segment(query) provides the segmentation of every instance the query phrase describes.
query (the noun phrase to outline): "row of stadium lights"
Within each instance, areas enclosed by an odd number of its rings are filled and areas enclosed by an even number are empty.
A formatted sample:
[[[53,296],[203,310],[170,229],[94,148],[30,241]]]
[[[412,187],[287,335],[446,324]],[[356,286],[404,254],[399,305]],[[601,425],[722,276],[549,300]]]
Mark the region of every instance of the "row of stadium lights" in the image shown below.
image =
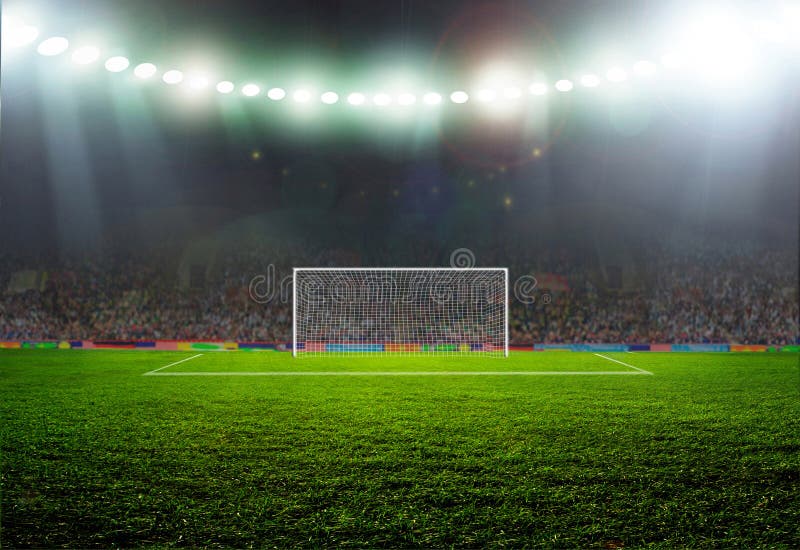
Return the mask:
[[[351,92],[344,99],[351,106],[359,106],[371,103],[379,107],[392,105],[409,106],[416,104],[419,98],[414,93],[406,92],[394,96],[383,92],[369,96],[360,92]],[[13,48],[27,45],[36,41],[40,32],[34,27],[15,20],[11,23],[4,18],[4,43]],[[207,90],[211,85],[209,79],[201,74],[188,77],[178,70],[172,69],[164,72],[160,78],[168,85],[184,85],[194,91]],[[510,86],[499,90],[488,88],[477,90],[474,98],[483,103],[490,103],[500,99],[511,100],[521,99],[524,93],[521,87]],[[51,57],[63,54],[71,47],[67,38],[57,36],[45,39],[38,44],[37,50],[40,55]],[[101,52],[91,45],[74,49],[71,60],[78,65],[87,65],[97,62],[101,56]],[[124,72],[132,66],[130,60],[122,56],[114,56],[105,60],[105,68],[112,73]],[[643,60],[633,65],[632,72],[639,76],[652,76],[658,72],[660,66],[651,61]],[[153,63],[140,63],[133,68],[133,75],[144,80],[152,78],[159,72]],[[613,67],[606,72],[605,79],[612,83],[621,83],[629,79],[629,72],[621,67]],[[682,58],[673,52],[661,56],[660,65],[667,69],[676,69],[682,65]],[[310,103],[315,96],[309,89],[296,89],[291,94],[291,99],[300,104]],[[587,88],[594,88],[602,83],[601,77],[595,74],[586,74],[579,79],[579,84]],[[282,101],[290,94],[284,88],[274,87],[266,90],[266,96],[272,101]],[[434,106],[441,104],[444,99],[441,94],[432,91],[423,94],[421,100],[425,105]],[[262,87],[253,83],[247,83],[240,87],[240,93],[247,97],[256,97],[262,93]],[[541,96],[548,94],[550,86],[543,82],[534,82],[527,88],[530,95]],[[472,98],[465,90],[457,90],[449,94],[449,101],[455,104],[465,104]],[[325,91],[317,97],[323,104],[332,105],[342,100],[339,94],[333,91]],[[572,80],[560,79],[551,86],[558,92],[570,92],[576,85]],[[236,84],[226,80],[215,84],[216,91],[221,94],[230,94],[236,91]]]
[[[199,91],[209,88],[210,82],[205,76],[195,76],[188,80],[181,71],[173,69],[163,73],[162,80],[169,85],[187,84],[190,89]],[[507,87],[500,91],[492,89],[481,89],[476,93],[477,100],[488,103],[501,98],[512,100],[521,98],[524,92],[518,87]],[[377,93],[370,98],[375,106],[388,106],[395,102],[402,106],[413,106],[418,100],[416,95],[406,92],[394,97],[387,93]],[[50,57],[61,55],[69,49],[69,41],[62,37],[52,37],[41,42],[37,49],[39,54]],[[73,62],[79,65],[88,65],[99,60],[100,52],[96,47],[87,46],[76,49],[72,55]],[[112,73],[121,73],[132,65],[127,57],[115,56],[105,60],[105,68]],[[157,67],[151,63],[141,63],[133,69],[134,75],[141,79],[150,79],[158,73]],[[635,73],[641,75],[654,75],[657,71],[657,65],[649,61],[640,61],[632,67]],[[622,82],[628,79],[628,73],[619,66],[607,71],[606,77],[609,82]],[[314,97],[308,89],[297,89],[292,94],[292,99],[298,103],[309,103]],[[368,99],[364,93],[352,92],[345,97],[349,105],[358,106],[367,103]],[[267,91],[266,96],[273,101],[281,101],[288,96],[287,90],[274,86]],[[467,103],[471,98],[466,91],[456,90],[449,95],[450,102],[457,104]],[[422,103],[432,106],[440,104],[443,99],[441,93],[427,92],[422,97]],[[244,96],[254,97],[262,93],[261,87],[249,82],[239,89]],[[596,74],[586,74],[579,80],[582,85],[589,88],[598,86],[602,81]],[[341,97],[336,92],[326,91],[319,96],[320,102],[330,105],[338,103]],[[540,96],[548,93],[548,85],[542,82],[535,82],[529,86],[530,94]],[[215,87],[220,94],[230,94],[236,90],[235,83],[221,80]],[[558,92],[570,92],[575,86],[571,80],[563,79],[555,82],[554,87]],[[38,33],[33,27],[25,27],[27,31],[21,35],[28,44],[37,38]],[[667,54],[661,59],[665,67],[677,67],[679,63],[675,55]],[[23,40],[19,39],[15,45],[21,47]]]

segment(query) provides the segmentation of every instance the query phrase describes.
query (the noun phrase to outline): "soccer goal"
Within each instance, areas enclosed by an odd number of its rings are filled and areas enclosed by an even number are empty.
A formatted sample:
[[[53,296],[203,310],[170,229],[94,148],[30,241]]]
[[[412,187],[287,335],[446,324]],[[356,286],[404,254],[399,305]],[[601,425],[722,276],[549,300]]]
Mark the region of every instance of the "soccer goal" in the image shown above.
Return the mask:
[[[472,354],[508,356],[508,271],[504,268],[295,268],[293,275],[293,355],[398,354],[420,354],[455,355]]]

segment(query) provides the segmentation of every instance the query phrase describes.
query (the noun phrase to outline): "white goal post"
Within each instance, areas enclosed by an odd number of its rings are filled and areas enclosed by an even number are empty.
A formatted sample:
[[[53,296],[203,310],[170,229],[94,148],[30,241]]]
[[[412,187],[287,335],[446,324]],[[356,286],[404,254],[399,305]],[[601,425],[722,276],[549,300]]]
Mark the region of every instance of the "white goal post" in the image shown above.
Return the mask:
[[[367,354],[415,354],[508,356],[508,313],[509,299],[508,270],[504,268],[293,268],[293,329],[292,352],[294,356]]]

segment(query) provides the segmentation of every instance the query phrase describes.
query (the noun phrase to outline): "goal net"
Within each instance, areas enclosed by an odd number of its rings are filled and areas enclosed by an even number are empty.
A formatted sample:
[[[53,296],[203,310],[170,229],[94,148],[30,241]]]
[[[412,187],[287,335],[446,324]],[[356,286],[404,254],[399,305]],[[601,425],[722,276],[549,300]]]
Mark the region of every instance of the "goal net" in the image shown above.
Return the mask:
[[[362,354],[418,354],[457,355],[477,353],[484,355],[506,356],[508,352],[508,272],[503,268],[295,268],[293,280],[293,352],[294,356]]]

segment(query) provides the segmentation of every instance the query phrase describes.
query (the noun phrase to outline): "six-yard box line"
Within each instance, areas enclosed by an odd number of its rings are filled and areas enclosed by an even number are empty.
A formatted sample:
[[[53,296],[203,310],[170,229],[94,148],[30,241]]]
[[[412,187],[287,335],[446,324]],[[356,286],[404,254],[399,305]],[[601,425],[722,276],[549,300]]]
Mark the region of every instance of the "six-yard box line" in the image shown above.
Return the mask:
[[[163,366],[143,374],[143,376],[302,376],[543,376],[560,375],[575,376],[588,375],[592,376],[613,375],[653,375],[653,373],[630,364],[598,353],[592,353],[596,356],[628,367],[634,370],[616,371],[251,371],[175,371],[163,372],[168,368],[194,359],[205,355],[201,353]]]

